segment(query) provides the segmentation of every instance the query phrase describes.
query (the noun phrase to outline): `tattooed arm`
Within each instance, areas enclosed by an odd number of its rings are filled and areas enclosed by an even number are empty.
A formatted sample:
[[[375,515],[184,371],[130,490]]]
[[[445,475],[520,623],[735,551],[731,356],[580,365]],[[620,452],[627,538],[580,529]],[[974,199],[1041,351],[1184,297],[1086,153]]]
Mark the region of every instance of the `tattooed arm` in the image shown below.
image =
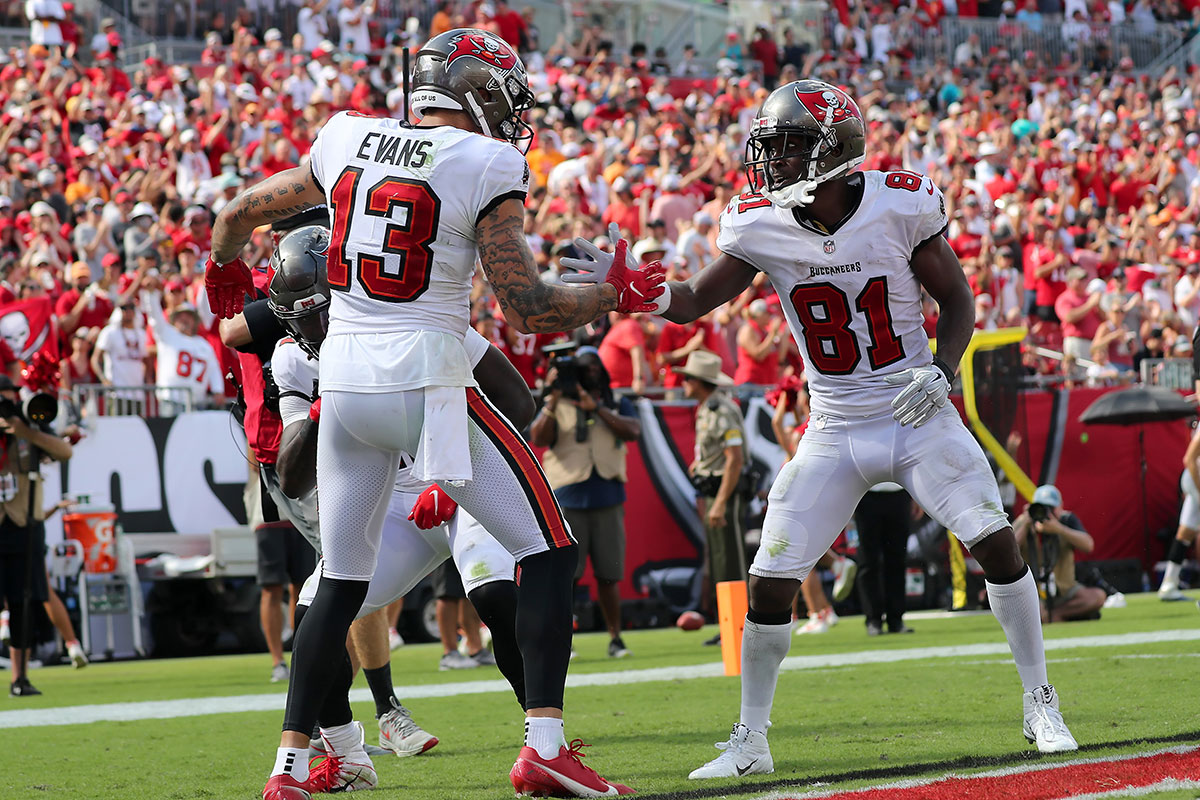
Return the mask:
[[[507,199],[481,220],[476,230],[480,261],[497,297],[507,322],[522,333],[535,333],[568,331],[588,323],[617,307],[617,292],[613,285],[606,283],[579,288],[551,285],[542,281],[523,232],[525,209],[519,199]]]
[[[297,167],[280,172],[244,191],[222,208],[213,226],[212,245],[212,258],[216,264],[226,264],[236,259],[255,228],[279,219],[291,217],[305,210],[325,203],[324,192],[315,181],[309,164],[305,161]]]

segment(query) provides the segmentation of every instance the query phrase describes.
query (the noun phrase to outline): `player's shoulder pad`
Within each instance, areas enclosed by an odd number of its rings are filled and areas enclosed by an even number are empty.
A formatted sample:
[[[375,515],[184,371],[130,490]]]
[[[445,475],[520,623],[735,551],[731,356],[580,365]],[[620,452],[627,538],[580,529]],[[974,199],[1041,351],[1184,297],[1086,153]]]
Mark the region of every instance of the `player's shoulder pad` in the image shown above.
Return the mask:
[[[271,359],[272,372],[276,385],[283,391],[299,391],[307,394],[310,387],[313,373],[318,371],[317,362],[311,360],[293,339],[285,337],[277,343]]]

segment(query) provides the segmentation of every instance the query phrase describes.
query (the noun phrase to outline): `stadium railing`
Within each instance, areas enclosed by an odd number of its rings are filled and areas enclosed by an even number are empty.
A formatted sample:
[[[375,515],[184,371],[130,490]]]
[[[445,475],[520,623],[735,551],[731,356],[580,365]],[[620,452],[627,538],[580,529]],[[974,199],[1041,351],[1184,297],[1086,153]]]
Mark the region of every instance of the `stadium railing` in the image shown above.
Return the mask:
[[[929,31],[916,36],[912,41],[916,61],[930,63],[940,57],[953,62],[955,48],[973,34],[978,36],[981,51],[986,56],[992,48],[1004,49],[1015,59],[1022,60],[1024,52],[1033,51],[1037,64],[1052,66],[1061,64],[1064,56],[1076,52],[1071,43],[1064,39],[1062,29],[1064,19],[1060,16],[1043,15],[1040,31],[1036,31],[1019,22],[994,18],[971,18],[947,17],[941,20],[937,32]],[[1143,24],[1128,21],[1118,24],[1090,24],[1090,42],[1082,47],[1085,58],[1102,42],[1108,44],[1113,61],[1129,56],[1136,68],[1145,68],[1168,51],[1177,50],[1185,38],[1183,30],[1177,26],[1163,23]]]
[[[1153,385],[1171,389],[1192,391],[1195,379],[1192,358],[1165,358],[1163,359],[1145,359],[1141,361],[1139,366],[1140,378],[1144,385]]]
[[[149,417],[170,416],[197,410],[190,388],[173,387],[165,388],[152,385],[108,386],[97,384],[79,384],[71,388],[70,400],[83,416],[136,416]]]

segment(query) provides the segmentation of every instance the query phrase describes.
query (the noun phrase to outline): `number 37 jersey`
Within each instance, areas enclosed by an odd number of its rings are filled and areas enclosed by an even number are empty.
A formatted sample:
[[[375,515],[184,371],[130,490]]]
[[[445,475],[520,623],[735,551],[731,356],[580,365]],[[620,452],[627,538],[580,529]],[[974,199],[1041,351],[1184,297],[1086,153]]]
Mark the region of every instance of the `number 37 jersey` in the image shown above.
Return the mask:
[[[310,158],[314,177],[325,192],[331,217],[331,235],[326,267],[332,293],[327,344],[367,353],[376,368],[371,376],[344,377],[362,386],[365,377],[375,391],[429,385],[473,385],[461,342],[469,324],[469,295],[477,257],[476,224],[506,199],[525,199],[530,174],[524,157],[510,144],[452,127],[405,128],[396,119],[368,117],[345,111],[330,118],[314,142]],[[340,381],[328,376],[322,359],[322,385],[335,389]],[[336,340],[360,335],[357,347]]]
[[[757,193],[735,197],[721,214],[718,248],[766,273],[774,286],[804,361],[813,411],[838,416],[872,416],[891,411],[890,404],[899,388],[885,382],[886,375],[933,362],[923,323],[920,286],[909,265],[915,249],[947,228],[944,197],[928,178],[913,173],[865,171],[861,204],[833,233],[824,233],[799,223],[791,210],[778,208]]]

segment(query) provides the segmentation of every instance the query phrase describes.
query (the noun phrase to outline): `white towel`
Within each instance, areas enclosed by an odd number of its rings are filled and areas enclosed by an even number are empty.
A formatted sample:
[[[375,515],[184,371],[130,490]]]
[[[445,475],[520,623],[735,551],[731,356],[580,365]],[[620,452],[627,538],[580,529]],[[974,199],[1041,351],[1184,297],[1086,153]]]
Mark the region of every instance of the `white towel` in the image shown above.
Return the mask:
[[[413,461],[412,476],[421,481],[468,481],[472,479],[472,473],[469,443],[466,389],[462,387],[447,387],[429,386],[424,388],[424,422],[419,445]]]

